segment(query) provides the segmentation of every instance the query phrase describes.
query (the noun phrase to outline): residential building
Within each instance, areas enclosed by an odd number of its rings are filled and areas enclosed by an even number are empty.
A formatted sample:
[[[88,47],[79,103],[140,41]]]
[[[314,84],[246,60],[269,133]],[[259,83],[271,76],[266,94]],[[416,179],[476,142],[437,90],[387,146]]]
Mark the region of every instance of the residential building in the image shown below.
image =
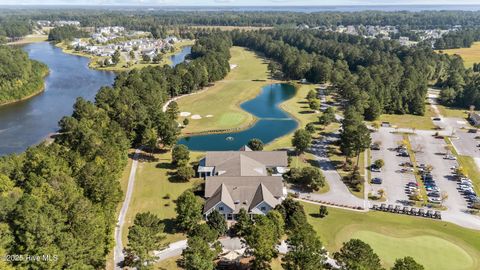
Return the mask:
[[[239,151],[221,151],[207,152],[205,158],[201,160],[197,171],[198,175],[206,179],[205,186],[205,197],[206,201],[203,212],[206,218],[212,211],[216,210],[223,214],[227,220],[235,220],[236,216],[243,207],[250,215],[261,214],[266,214],[283,200],[287,194],[286,189],[283,184],[282,174],[287,171],[288,164],[286,151],[252,151],[246,145]]]

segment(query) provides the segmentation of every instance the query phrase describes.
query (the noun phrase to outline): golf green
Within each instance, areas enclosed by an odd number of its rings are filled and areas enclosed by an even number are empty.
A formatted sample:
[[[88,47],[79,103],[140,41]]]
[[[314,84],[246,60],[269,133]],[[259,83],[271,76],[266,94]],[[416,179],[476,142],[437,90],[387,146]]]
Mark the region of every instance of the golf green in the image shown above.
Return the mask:
[[[453,243],[438,237],[428,235],[405,237],[394,237],[370,231],[361,230],[353,233],[352,238],[357,238],[369,244],[379,256],[386,266],[392,266],[396,258],[411,256],[418,262],[424,265],[426,269],[445,270],[455,269],[460,270],[475,269],[475,263],[473,258],[462,248]]]

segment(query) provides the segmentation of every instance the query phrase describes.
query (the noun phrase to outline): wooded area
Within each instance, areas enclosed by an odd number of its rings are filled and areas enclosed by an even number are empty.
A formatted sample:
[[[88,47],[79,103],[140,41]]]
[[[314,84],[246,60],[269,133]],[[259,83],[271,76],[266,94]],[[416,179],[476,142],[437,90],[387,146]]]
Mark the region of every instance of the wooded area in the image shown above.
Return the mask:
[[[43,77],[48,73],[48,67],[42,63],[29,59],[28,54],[19,48],[0,45],[0,105],[22,99],[42,90],[44,83]]]

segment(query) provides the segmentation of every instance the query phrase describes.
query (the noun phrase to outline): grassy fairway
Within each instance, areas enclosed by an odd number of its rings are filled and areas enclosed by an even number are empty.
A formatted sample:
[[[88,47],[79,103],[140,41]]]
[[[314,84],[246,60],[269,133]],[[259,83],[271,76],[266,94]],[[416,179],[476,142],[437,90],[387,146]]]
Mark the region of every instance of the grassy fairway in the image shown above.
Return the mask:
[[[450,223],[389,213],[377,212],[362,213],[332,208],[329,208],[329,215],[322,219],[315,216],[318,211],[318,205],[304,203],[309,223],[313,225],[325,246],[331,252],[337,251],[341,247],[342,243],[352,238],[358,238],[370,244],[374,250],[380,257],[384,265],[388,267],[394,263],[395,258],[411,256],[428,269],[444,270],[453,269],[480,269],[480,239],[478,231],[466,229]]]
[[[464,65],[468,68],[473,66],[474,63],[476,63],[480,62],[480,42],[475,42],[470,48],[466,48],[452,49],[443,50],[442,49],[443,53],[446,53],[450,55],[456,54],[461,56],[464,61]]]
[[[174,170],[170,164],[172,155],[168,152],[155,155],[156,161],[150,162],[139,162],[136,177],[136,182],[129,208],[126,217],[122,238],[125,245],[127,244],[128,227],[132,225],[135,215],[140,212],[145,212],[149,211],[157,215],[164,220],[167,237],[165,242],[173,242],[185,238],[183,234],[177,233],[174,230],[175,206],[174,202],[182,192],[199,184],[203,181],[199,179],[193,179],[189,182],[173,182],[169,179]],[[195,160],[200,153],[191,153],[192,160]],[[165,197],[168,193],[169,198]]]
[[[253,98],[260,93],[261,87],[269,83],[266,81],[268,76],[266,61],[256,54],[243,48],[238,47],[234,47],[230,49],[232,57],[230,61],[231,64],[237,65],[236,69],[232,69],[225,79],[214,84],[216,85],[202,93],[184,97],[178,100],[180,111],[189,112],[200,115],[203,119],[190,119],[190,123],[182,132],[187,133],[218,129],[240,128],[245,127],[253,123],[254,117],[250,114],[242,110],[239,105],[245,101]],[[212,115],[207,119],[206,115]]]

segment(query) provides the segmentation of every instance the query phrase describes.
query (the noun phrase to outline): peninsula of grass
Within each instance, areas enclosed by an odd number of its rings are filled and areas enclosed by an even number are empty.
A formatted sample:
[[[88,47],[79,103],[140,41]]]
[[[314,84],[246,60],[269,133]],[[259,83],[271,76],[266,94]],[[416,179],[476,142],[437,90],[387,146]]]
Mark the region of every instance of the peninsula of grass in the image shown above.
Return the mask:
[[[455,54],[461,56],[464,62],[465,67],[468,68],[473,67],[473,64],[476,63],[480,62],[480,42],[474,42],[470,48],[466,48],[450,49],[437,51],[437,52],[444,53],[451,55]]]
[[[295,96],[287,100],[279,105],[283,110],[287,112],[299,122],[299,128],[304,128],[307,124],[312,122],[317,124],[318,120],[318,117],[322,114],[313,112],[309,107],[306,97],[309,91],[315,89],[316,85],[310,84],[295,84],[296,90]],[[268,150],[274,150],[279,149],[292,148],[291,142],[294,132],[292,132],[275,140],[267,145],[266,148]],[[320,129],[320,126],[317,126],[317,129]]]
[[[411,256],[418,262],[424,265],[426,269],[446,270],[453,269],[472,270],[480,268],[480,242],[479,231],[466,229],[451,223],[429,219],[382,212],[371,212],[364,213],[332,208],[328,208],[330,214],[324,218],[319,218],[317,214],[320,206],[303,202],[309,222],[314,228],[329,252],[334,252],[339,250],[343,243],[352,238],[357,238],[369,243],[381,259],[384,266],[391,267],[396,258]]]
[[[230,65],[237,65],[229,73],[224,80],[219,81],[205,91],[192,95],[180,98],[177,102],[181,112],[187,112],[191,113],[188,126],[181,131],[185,134],[202,132],[210,130],[219,130],[237,128],[245,128],[254,123],[255,117],[247,112],[240,108],[240,104],[248,100],[252,99],[259,94],[263,86],[275,82],[268,79],[267,61],[257,54],[244,48],[238,47],[232,47],[230,51],[232,56],[230,60]],[[191,115],[198,115],[202,119],[192,119]],[[179,121],[184,120],[180,116]]]
[[[21,39],[7,43],[7,45],[23,45],[33,43],[42,42],[47,41],[48,37],[47,35],[33,34],[32,34],[21,38]]]

